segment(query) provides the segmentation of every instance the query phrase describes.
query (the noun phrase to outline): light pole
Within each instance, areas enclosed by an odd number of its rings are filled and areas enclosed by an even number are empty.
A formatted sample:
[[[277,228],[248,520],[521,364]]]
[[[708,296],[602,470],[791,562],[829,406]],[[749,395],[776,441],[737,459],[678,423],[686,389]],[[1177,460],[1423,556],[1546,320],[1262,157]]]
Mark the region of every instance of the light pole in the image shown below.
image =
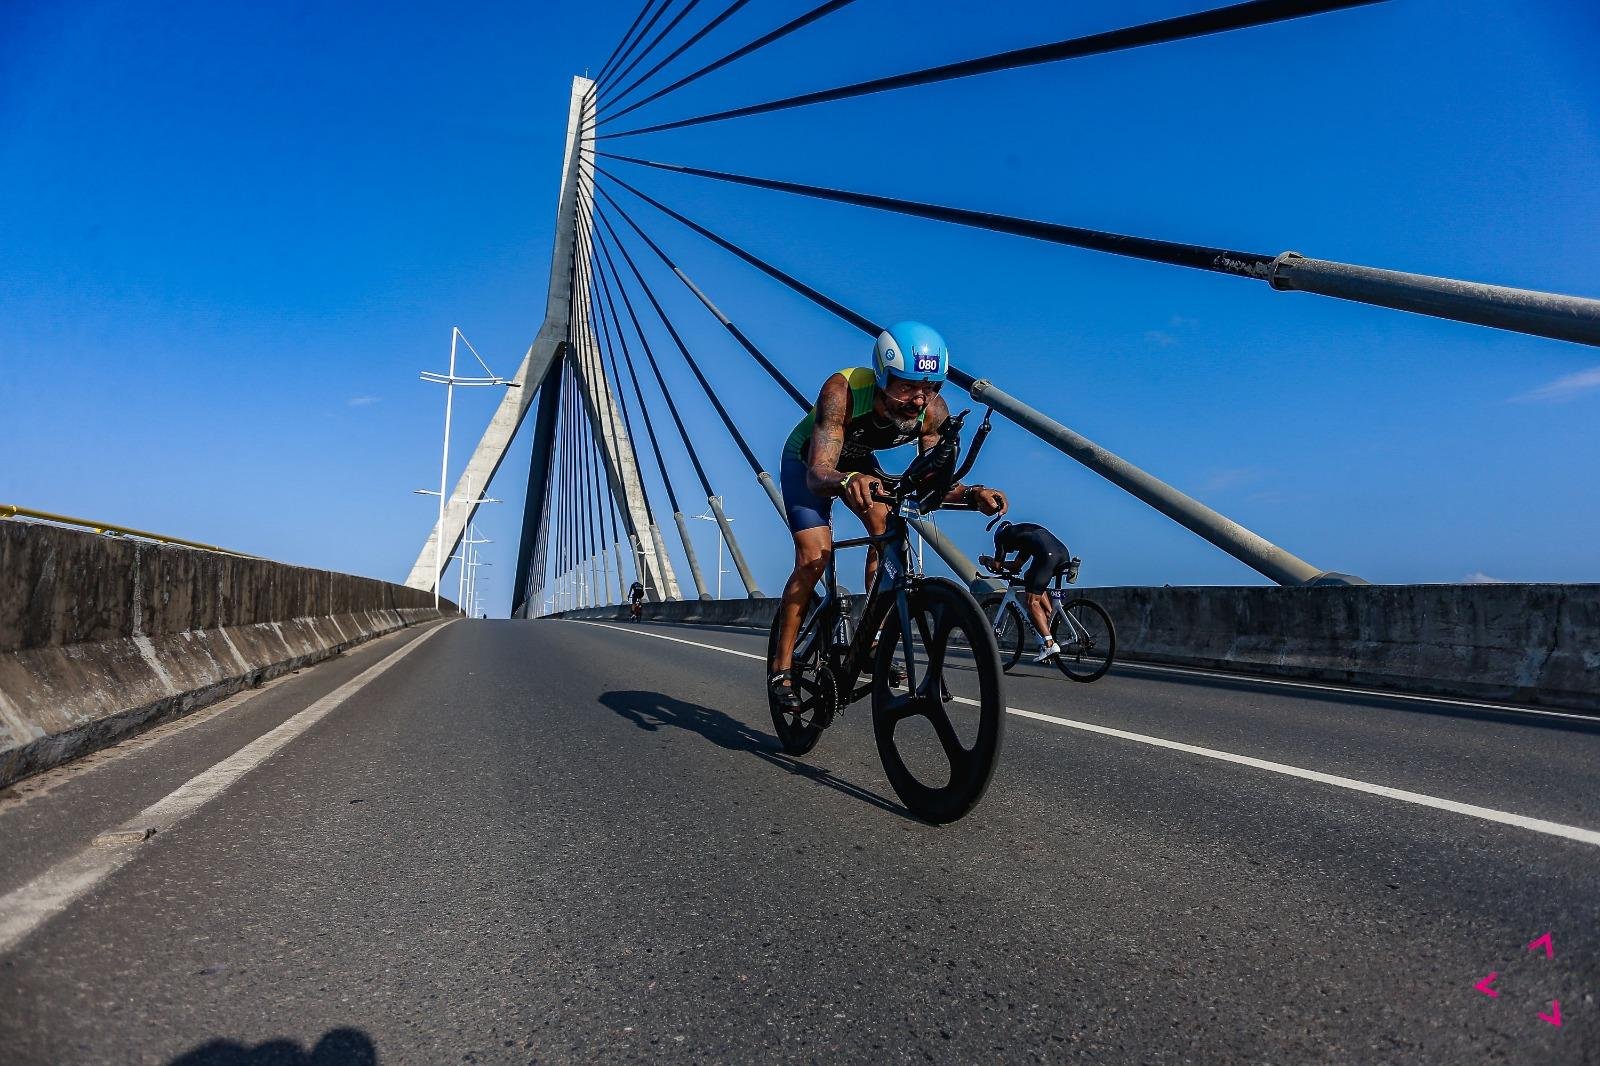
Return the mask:
[[[462,582],[468,562],[466,545],[477,543],[491,543],[487,540],[478,541],[471,539],[475,534],[475,525],[470,520],[471,511],[469,509],[469,519],[463,532],[463,547],[460,555],[450,555],[451,561],[460,561],[462,565],[462,572],[458,579],[458,599],[464,598],[464,589]],[[452,506],[458,503],[463,503],[473,506],[488,503],[498,504],[504,501],[492,497],[472,495],[472,483],[470,477],[465,480],[469,495],[451,497],[448,502]],[[443,560],[436,558],[435,589],[435,601],[437,606],[439,594],[439,586],[443,568]],[[440,517],[440,543],[442,544],[444,516],[446,511],[444,499],[441,495]],[[415,489],[413,494],[428,495],[440,495],[432,490]],[[458,602],[458,609],[465,610],[465,605]]]
[[[723,537],[721,528],[719,523],[718,529],[716,570],[717,576],[717,599],[722,599],[722,578],[725,571],[723,567]],[[704,520],[716,523],[717,519],[714,515],[709,513],[693,516],[696,520]],[[713,497],[719,507],[725,502],[722,497]],[[726,519],[731,523],[734,519]]]
[[[444,547],[451,426],[454,388],[458,386],[471,387],[492,386],[521,387],[519,383],[495,375],[458,328],[452,326],[449,372],[443,375],[427,371],[421,372],[421,380],[447,385],[440,481],[437,493],[418,491],[423,494],[437,495],[440,499],[436,540],[434,586],[435,609],[438,607],[440,583],[444,566]],[[457,340],[466,345],[486,372],[487,377],[457,377],[456,372]]]

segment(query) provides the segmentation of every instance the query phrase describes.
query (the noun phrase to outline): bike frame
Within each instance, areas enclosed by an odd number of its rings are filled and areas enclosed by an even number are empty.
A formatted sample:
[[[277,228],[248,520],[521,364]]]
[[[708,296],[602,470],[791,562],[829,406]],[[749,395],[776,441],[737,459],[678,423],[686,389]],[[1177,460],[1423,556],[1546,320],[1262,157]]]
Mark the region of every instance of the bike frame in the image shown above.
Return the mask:
[[[907,594],[921,575],[913,569],[905,513],[910,503],[902,503],[900,511],[890,511],[885,533],[835,542],[825,572],[821,597],[814,609],[806,615],[796,636],[794,660],[807,660],[816,652],[815,641],[825,639],[821,654],[840,685],[842,705],[854,702],[871,692],[871,680],[857,686],[862,673],[868,670],[874,642],[890,607],[899,613],[908,674],[915,669],[911,649],[911,626]],[[848,610],[838,590],[837,553],[839,549],[879,546],[878,564],[861,619],[847,647],[842,650],[832,638]],[[908,675],[908,683],[914,690],[917,679]]]
[[[1022,619],[1033,629],[1034,625],[1032,617],[1018,592],[1022,587],[1022,581],[1008,577],[1008,586],[991,622],[992,627],[997,634],[1000,632],[1007,607],[1015,607]],[[1055,587],[1046,590],[1052,603],[1050,618],[1053,622],[1057,616],[1063,619],[1072,635],[1072,640],[1082,642],[1090,637],[1087,631],[1062,608],[1062,601],[1066,591],[1060,587],[1061,577],[1055,577]]]

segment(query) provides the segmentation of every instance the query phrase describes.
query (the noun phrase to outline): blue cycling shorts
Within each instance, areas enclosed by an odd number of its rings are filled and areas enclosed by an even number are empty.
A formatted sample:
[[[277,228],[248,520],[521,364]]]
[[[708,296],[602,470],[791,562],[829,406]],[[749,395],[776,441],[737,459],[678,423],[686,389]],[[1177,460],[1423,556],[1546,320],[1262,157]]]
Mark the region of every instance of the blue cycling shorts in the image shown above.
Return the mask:
[[[788,525],[792,533],[829,525],[834,499],[821,497],[812,492],[807,485],[807,465],[800,460],[785,456],[780,466],[780,483]]]

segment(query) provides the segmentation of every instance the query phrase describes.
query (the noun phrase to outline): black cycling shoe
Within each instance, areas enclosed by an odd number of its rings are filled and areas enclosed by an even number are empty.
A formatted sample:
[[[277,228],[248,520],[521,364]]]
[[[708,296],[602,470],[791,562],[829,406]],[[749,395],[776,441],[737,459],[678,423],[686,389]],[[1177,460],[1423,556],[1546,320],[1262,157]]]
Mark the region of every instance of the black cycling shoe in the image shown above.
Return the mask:
[[[786,710],[797,711],[801,708],[802,703],[796,683],[795,670],[774,671],[769,677],[768,684],[769,696],[779,705]]]

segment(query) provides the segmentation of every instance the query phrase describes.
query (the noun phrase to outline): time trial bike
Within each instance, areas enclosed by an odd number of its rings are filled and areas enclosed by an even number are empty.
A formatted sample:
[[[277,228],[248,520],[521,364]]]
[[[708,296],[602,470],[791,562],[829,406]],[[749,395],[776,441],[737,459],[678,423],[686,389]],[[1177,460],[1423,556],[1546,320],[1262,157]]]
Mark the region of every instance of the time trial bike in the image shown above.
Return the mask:
[[[914,568],[909,533],[911,520],[945,506],[943,499],[973,465],[990,425],[986,415],[964,463],[957,469],[961,430],[967,411],[946,420],[939,440],[897,476],[877,475],[889,491],[876,497],[890,508],[885,533],[836,542],[835,550],[876,545],[880,557],[872,585],[857,616],[840,593],[835,555],[830,556],[819,593],[814,593],[803,616],[793,653],[794,683],[801,705],[790,709],[768,694],[771,717],[784,750],[798,756],[811,750],[844,707],[870,695],[875,743],[892,789],[909,810],[924,821],[943,824],[964,817],[981,800],[993,776],[1003,741],[1005,710],[1001,657],[991,625],[968,589],[949,579],[925,576]],[[775,619],[769,636],[768,661],[775,655],[779,626]]]

